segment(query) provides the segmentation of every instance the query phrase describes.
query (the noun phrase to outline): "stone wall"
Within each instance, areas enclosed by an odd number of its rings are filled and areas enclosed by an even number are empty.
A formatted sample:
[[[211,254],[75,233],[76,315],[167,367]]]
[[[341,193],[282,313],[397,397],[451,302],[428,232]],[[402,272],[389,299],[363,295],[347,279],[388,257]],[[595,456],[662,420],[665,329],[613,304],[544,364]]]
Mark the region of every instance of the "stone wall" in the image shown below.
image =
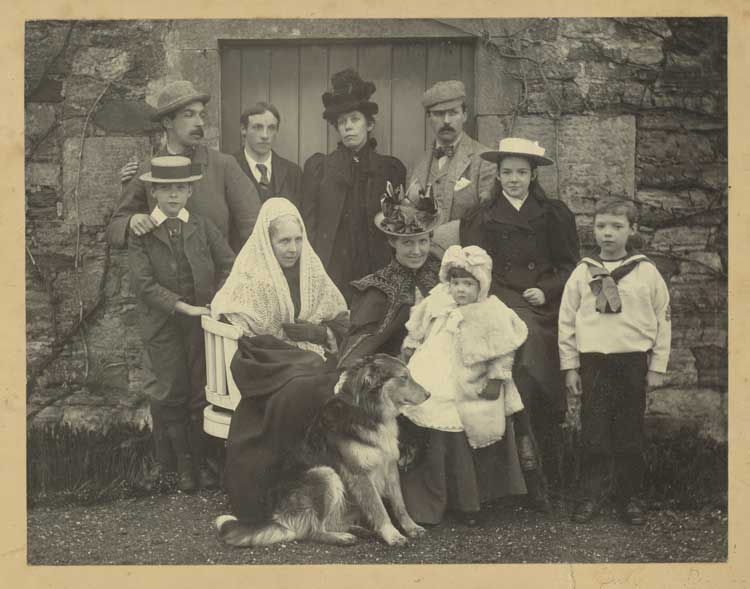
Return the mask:
[[[130,157],[147,158],[160,136],[147,114],[166,82],[183,77],[214,93],[209,109],[208,141],[218,146],[220,107],[219,39],[270,39],[476,37],[476,108],[479,139],[488,146],[511,134],[539,139],[558,164],[543,171],[542,182],[549,194],[564,199],[576,213],[583,245],[592,245],[591,223],[594,199],[605,194],[624,195],[638,203],[641,213],[641,249],[652,256],[667,280],[672,294],[673,350],[666,385],[649,396],[649,424],[659,433],[690,425],[713,438],[726,438],[727,310],[726,20],[720,19],[578,19],[486,20],[337,22],[333,33],[328,21],[156,21],[28,22],[26,34],[26,179],[28,412],[33,424],[63,421],[99,429],[114,421],[146,421],[139,345],[123,253],[108,250],[103,231],[119,196],[118,167]]]

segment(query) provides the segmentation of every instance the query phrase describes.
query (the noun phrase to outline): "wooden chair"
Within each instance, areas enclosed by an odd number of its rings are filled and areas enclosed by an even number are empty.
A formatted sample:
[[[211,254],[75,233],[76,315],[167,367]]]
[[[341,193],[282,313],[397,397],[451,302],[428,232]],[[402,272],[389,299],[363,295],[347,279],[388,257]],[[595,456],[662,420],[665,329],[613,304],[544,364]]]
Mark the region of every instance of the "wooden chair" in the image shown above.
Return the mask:
[[[203,316],[201,320],[205,338],[206,372],[207,381],[205,389],[206,398],[209,404],[204,410],[204,431],[210,435],[227,440],[232,415],[241,398],[239,390],[233,378],[230,368],[231,361],[237,348],[237,342],[242,334],[242,330],[235,326],[217,321],[209,316]]]

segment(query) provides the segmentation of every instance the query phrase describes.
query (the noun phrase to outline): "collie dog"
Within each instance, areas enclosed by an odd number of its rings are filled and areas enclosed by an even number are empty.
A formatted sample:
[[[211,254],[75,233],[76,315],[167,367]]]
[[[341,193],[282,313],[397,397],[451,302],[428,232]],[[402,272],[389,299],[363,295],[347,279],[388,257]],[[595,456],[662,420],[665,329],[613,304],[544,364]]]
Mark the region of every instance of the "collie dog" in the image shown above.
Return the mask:
[[[356,536],[349,532],[377,534],[389,545],[403,544],[408,540],[394,525],[383,501],[388,502],[396,522],[407,537],[415,537],[426,531],[409,517],[403,500],[397,463],[399,456],[397,417],[402,406],[420,404],[429,398],[429,393],[413,380],[406,365],[400,360],[384,353],[363,358],[343,372],[336,386],[337,394],[325,403],[310,426],[292,465],[281,478],[270,520],[265,525],[248,526],[228,514],[218,517],[215,523],[220,539],[227,544],[240,547],[268,545],[296,540],[310,540],[329,544],[348,545],[356,542]]]

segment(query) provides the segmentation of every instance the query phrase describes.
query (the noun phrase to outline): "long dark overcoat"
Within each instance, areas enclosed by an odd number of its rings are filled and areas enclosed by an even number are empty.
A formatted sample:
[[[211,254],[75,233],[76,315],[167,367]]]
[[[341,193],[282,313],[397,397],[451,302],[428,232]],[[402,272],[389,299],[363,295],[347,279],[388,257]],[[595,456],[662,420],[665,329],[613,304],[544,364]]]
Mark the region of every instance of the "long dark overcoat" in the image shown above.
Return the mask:
[[[490,207],[478,207],[460,221],[460,242],[462,246],[477,245],[486,250],[493,259],[492,285],[490,291],[510,307],[526,322],[529,329],[529,337],[518,353],[516,362],[521,364],[539,384],[551,408],[558,412],[564,410],[565,400],[559,369],[559,357],[557,349],[557,321],[560,301],[565,283],[579,260],[579,245],[574,215],[562,201],[548,198],[532,191],[519,211],[503,196],[499,182],[495,185],[495,200]],[[545,294],[546,304],[536,307],[523,300],[522,292],[530,288],[539,288]]]

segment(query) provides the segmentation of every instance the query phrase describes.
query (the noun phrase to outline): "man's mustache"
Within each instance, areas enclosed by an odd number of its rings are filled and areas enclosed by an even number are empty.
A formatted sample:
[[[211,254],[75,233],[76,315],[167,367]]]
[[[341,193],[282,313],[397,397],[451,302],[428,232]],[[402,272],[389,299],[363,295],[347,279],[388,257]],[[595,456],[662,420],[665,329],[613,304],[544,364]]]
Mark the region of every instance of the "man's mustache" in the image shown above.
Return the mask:
[[[447,131],[452,131],[454,130],[452,126],[448,125],[445,125],[440,128],[439,132],[442,131],[446,130]]]
[[[191,131],[190,134],[194,136],[199,136],[197,137],[203,138],[204,136],[204,132],[202,128],[198,128],[198,129]]]

